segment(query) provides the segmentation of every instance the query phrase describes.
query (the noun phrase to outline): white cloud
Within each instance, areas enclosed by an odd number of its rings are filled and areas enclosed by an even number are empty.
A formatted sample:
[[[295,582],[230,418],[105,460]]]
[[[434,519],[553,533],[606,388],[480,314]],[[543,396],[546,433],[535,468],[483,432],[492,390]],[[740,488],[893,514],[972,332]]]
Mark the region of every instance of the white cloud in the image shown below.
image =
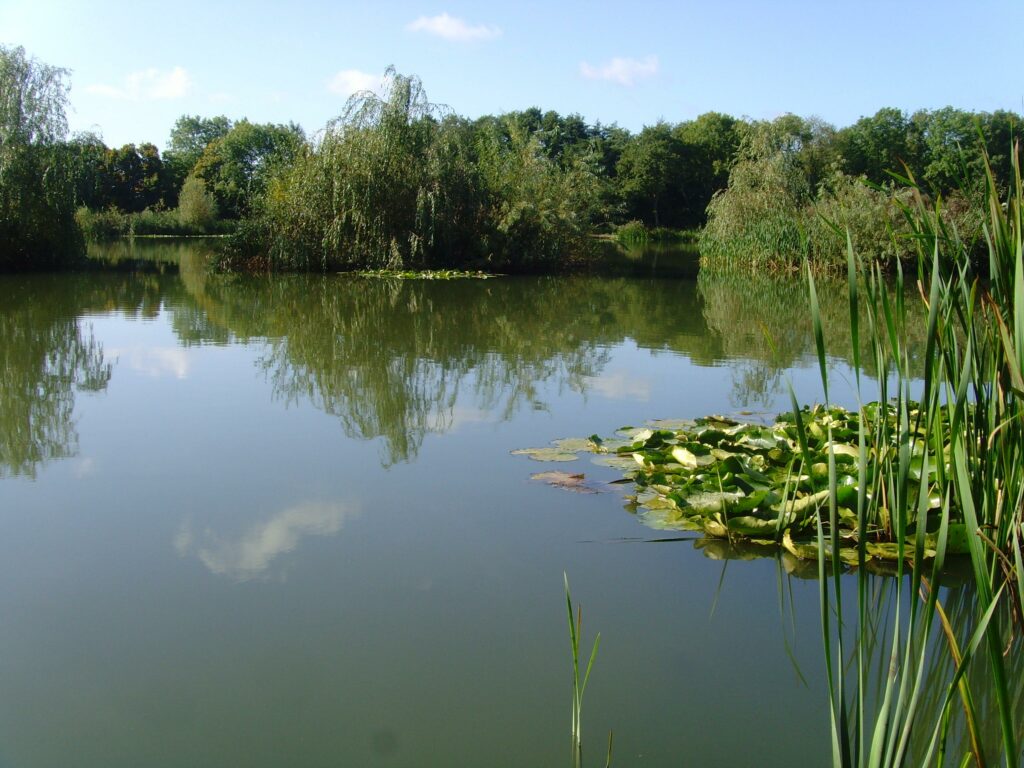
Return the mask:
[[[253,578],[264,572],[278,556],[296,549],[302,538],[312,536],[328,536],[338,533],[346,519],[355,515],[357,511],[345,505],[308,502],[287,509],[267,520],[253,525],[238,538],[222,538],[208,528],[197,537],[187,524],[180,529],[173,545],[180,556],[194,554],[211,572],[241,581]]]
[[[659,63],[657,57],[653,55],[648,55],[641,60],[622,57],[615,57],[605,64],[595,67],[586,62],[581,63],[580,72],[586,79],[602,80],[616,83],[627,87],[635,85],[638,81],[652,77],[659,72]]]
[[[651,391],[651,382],[647,379],[633,376],[624,371],[618,371],[613,373],[595,377],[588,377],[587,382],[591,389],[608,399],[645,401],[649,400]]]
[[[96,462],[94,458],[90,457],[80,457],[73,465],[73,473],[78,480],[93,475],[96,470]]]
[[[484,24],[471,25],[461,18],[450,16],[447,12],[431,17],[422,16],[406,26],[408,30],[416,32],[424,32],[450,41],[461,42],[495,39],[502,34],[502,30],[496,26]]]
[[[379,74],[373,74],[354,69],[340,70],[327,84],[328,91],[346,97],[360,91],[378,91],[382,85],[383,76]]]
[[[169,375],[180,380],[187,378],[191,368],[191,361],[186,350],[176,347],[156,347],[139,345],[131,347],[109,349],[109,357],[119,359],[124,358],[130,369],[139,373],[156,378],[160,378]]]
[[[182,67],[177,66],[168,71],[151,68],[127,75],[120,86],[104,84],[93,84],[86,87],[88,93],[113,99],[132,101],[150,101],[173,100],[182,98],[190,92],[192,85],[188,72]]]

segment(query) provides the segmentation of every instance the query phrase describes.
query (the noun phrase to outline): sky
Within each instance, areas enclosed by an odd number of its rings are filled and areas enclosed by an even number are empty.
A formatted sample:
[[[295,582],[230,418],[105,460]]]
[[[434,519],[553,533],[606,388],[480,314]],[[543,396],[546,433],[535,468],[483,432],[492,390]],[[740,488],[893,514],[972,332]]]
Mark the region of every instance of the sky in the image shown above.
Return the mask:
[[[789,112],[822,118],[840,128],[889,105],[908,111],[952,106],[975,111],[1024,110],[1024,70],[1020,66],[1020,30],[1024,28],[1024,0],[860,0],[752,0],[603,1],[484,3],[423,0],[360,2],[249,2],[0,0],[0,45],[24,47],[35,59],[70,70],[70,128],[99,132],[109,146],[150,141],[163,149],[176,118],[188,114],[277,123],[296,122],[313,134],[341,112],[352,90],[378,88],[386,66],[421,78],[428,98],[470,118],[532,107],[582,115],[588,123],[618,124],[635,132],[658,121],[681,122],[711,110],[763,120]]]

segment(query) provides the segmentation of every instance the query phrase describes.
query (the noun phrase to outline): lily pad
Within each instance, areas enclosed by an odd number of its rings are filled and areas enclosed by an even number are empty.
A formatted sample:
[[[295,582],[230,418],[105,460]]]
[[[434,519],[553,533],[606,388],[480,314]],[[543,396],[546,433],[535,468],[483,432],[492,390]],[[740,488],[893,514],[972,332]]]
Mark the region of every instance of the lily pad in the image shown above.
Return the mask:
[[[548,447],[544,448],[530,448],[518,449],[511,451],[511,455],[524,455],[535,461],[550,462],[565,462],[574,461],[578,459],[577,453],[572,453],[556,447]]]
[[[694,429],[695,425],[695,421],[687,419],[659,419],[646,422],[647,426],[653,429],[660,430],[669,430],[673,431]]]
[[[576,453],[585,451],[594,452],[600,447],[590,438],[565,438],[554,441],[553,445],[564,452]]]
[[[637,465],[632,456],[628,454],[624,455],[618,454],[602,454],[593,458],[592,462],[597,465],[606,466],[625,471],[636,469]]]
[[[582,473],[570,473],[558,471],[548,471],[531,475],[531,480],[543,482],[553,486],[574,492],[590,494],[599,492],[598,490],[585,484],[585,475]]]

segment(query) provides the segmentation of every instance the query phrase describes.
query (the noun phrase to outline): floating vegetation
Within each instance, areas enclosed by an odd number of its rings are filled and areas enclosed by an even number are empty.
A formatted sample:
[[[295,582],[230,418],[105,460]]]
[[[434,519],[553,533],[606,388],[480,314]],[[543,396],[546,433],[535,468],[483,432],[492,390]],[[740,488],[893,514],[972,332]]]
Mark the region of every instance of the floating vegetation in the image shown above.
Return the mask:
[[[530,479],[537,481],[546,483],[555,487],[578,493],[591,494],[600,492],[597,489],[587,484],[584,473],[570,473],[558,471],[549,471],[533,474]]]
[[[596,435],[591,438],[566,438],[553,441],[549,447],[516,449],[510,452],[514,455],[525,455],[536,461],[555,462],[566,462],[578,460],[580,452],[597,450],[602,443]]]
[[[882,467],[899,451],[910,449],[909,477],[928,488],[928,498],[920,501],[929,510],[937,510],[943,501],[934,487],[937,473],[948,469],[948,423],[940,424],[945,467],[924,460],[933,447],[925,442],[921,413],[915,404],[909,411],[910,422],[901,426],[895,406],[870,403],[859,414],[839,407],[816,406],[780,415],[773,425],[747,423],[717,415],[694,420],[651,421],[648,427],[624,427],[608,440],[597,437],[556,441],[551,447],[513,451],[539,461],[568,461],[584,452],[596,453],[595,462],[622,470],[633,487],[628,507],[646,525],[655,529],[696,531],[713,538],[779,547],[802,559],[818,559],[817,525],[829,528],[830,454],[834,467],[840,560],[857,564],[859,534],[856,510],[859,492],[859,418],[865,418],[864,431],[889,437],[864,449],[869,466]],[[912,523],[903,533],[905,546],[900,546],[882,503],[880,517],[864,530],[866,557],[889,561],[912,555],[917,531]],[[946,552],[961,553],[968,551],[964,523],[952,522],[949,527]],[[938,535],[937,530],[924,530],[924,556],[934,557]],[[864,492],[869,500],[878,490],[878,478],[868,472]]]
[[[360,270],[344,274],[353,274],[358,277],[373,278],[432,280],[475,279],[488,279],[502,276],[498,274],[479,271],[471,271],[444,269],[438,270],[402,270],[381,269],[377,270]]]

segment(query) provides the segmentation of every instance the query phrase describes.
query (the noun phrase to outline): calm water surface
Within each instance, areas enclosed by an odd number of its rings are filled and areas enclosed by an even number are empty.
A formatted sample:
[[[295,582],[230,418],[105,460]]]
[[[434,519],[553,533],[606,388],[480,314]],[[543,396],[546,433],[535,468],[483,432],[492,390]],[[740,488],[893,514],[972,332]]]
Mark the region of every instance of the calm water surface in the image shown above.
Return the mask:
[[[562,766],[569,758],[570,678],[562,573],[567,572],[589,636],[601,631],[601,647],[584,706],[584,738],[592,764],[602,764],[607,731],[615,729],[615,765],[772,766],[826,764],[829,756],[816,583],[789,575],[778,560],[727,561],[722,553],[643,526],[625,509],[622,493],[574,494],[529,480],[532,473],[557,467],[609,480],[615,473],[585,461],[553,467],[508,452],[660,418],[788,409],[784,371],[807,402],[820,394],[801,286],[689,278],[609,277],[509,278],[485,281],[395,282],[329,277],[237,278],[205,275],[199,247],[161,244],[112,249],[123,258],[115,271],[0,278],[0,766]],[[840,391],[849,368],[835,360]]]

